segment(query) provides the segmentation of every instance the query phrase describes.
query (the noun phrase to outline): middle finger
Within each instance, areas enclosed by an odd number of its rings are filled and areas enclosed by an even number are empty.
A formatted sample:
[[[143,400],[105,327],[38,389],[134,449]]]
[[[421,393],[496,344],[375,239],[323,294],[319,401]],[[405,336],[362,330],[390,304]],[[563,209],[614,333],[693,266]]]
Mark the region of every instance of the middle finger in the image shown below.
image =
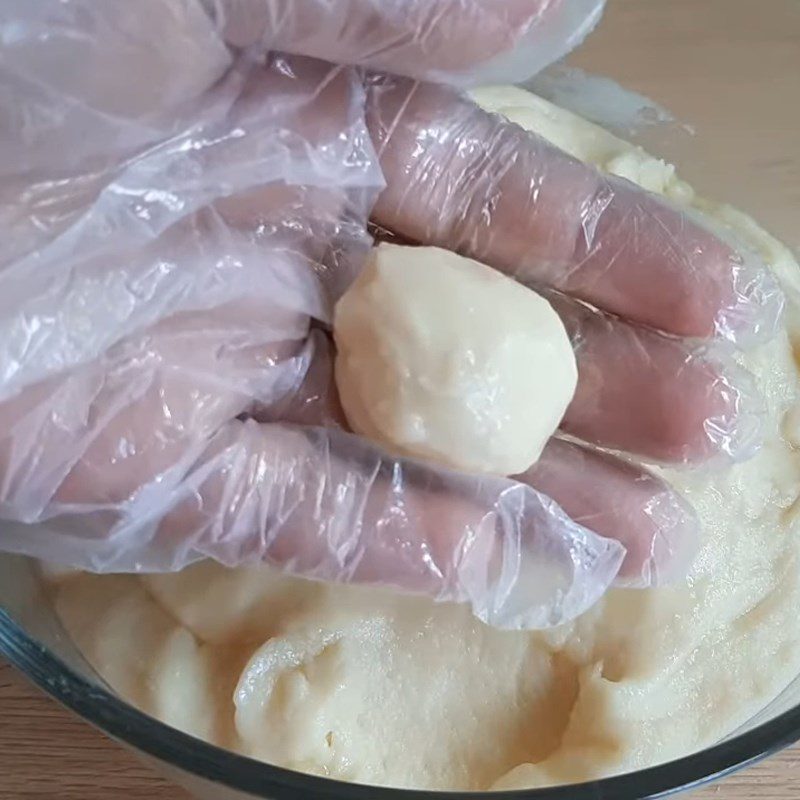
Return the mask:
[[[681,336],[706,338],[720,336],[740,342],[770,335],[783,305],[774,281],[763,267],[747,264],[739,254],[683,212],[626,181],[606,176],[561,151],[543,139],[478,107],[474,102],[445,87],[377,76],[371,80],[368,125],[377,145],[387,184],[373,211],[377,223],[416,241],[458,251],[525,281],[555,288],[636,323]]]

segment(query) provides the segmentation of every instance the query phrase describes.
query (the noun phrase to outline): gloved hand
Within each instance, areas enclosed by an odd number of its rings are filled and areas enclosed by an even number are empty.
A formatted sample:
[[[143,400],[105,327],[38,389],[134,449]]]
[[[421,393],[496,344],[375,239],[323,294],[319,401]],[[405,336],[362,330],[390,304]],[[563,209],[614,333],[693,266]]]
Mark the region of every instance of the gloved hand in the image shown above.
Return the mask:
[[[485,62],[494,67],[520,38],[540,49],[555,31],[581,36],[599,4],[582,0],[419,0],[414,2],[259,0],[40,3],[0,2],[0,103],[4,109],[0,147],[0,505],[2,548],[99,571],[165,571],[210,557],[229,565],[266,562],[306,577],[382,585],[468,603],[481,619],[507,627],[542,627],[572,618],[597,600],[617,576],[628,585],[649,586],[685,568],[697,538],[693,513],[663,481],[643,468],[574,442],[554,439],[540,462],[518,480],[465,475],[391,457],[345,430],[332,381],[331,305],[352,279],[368,246],[367,217],[407,239],[456,249],[526,281],[558,291],[552,298],[575,342],[580,382],[562,429],[586,442],[653,460],[686,464],[749,455],[756,437],[747,386],[696,342],[716,338],[750,340],[771,334],[780,312],[780,295],[768,275],[685,215],[623,181],[602,176],[521,129],[481,110],[452,88],[327,63],[307,56],[463,81]]]

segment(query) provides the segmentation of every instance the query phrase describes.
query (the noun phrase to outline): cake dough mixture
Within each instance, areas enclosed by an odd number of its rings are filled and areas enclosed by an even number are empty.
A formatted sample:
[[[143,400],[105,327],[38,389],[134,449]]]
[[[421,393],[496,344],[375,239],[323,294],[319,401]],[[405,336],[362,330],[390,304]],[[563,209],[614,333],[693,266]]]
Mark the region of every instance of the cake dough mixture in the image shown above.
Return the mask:
[[[574,623],[544,632],[504,632],[484,626],[466,608],[373,590],[319,584],[277,575],[266,568],[230,570],[211,563],[197,564],[176,575],[99,576],[46,569],[57,613],[89,662],[122,698],[165,722],[208,741],[278,765],[348,781],[404,787],[473,790],[541,786],[596,778],[668,761],[712,744],[757,713],[800,673],[800,412],[795,344],[800,336],[800,268],[790,252],[749,218],[729,206],[703,200],[666,164],[598,127],[517,88],[497,86],[474,92],[479,103],[537,132],[575,156],[700,212],[758,253],[774,270],[788,296],[786,328],[776,339],[739,359],[755,376],[768,408],[767,442],[755,459],[726,470],[662,470],[698,511],[703,527],[703,545],[688,578],[676,586],[647,591],[615,590]]]

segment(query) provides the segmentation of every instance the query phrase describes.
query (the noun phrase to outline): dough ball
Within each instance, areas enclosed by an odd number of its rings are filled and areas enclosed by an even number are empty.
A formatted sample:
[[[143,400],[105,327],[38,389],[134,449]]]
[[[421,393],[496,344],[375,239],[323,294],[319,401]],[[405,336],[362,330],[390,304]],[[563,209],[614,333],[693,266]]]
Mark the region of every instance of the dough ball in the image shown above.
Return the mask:
[[[464,471],[510,475],[522,472],[538,459],[545,444],[559,424],[576,388],[577,370],[572,347],[560,319],[544,298],[487,266],[439,248],[383,244],[373,250],[364,271],[335,308],[334,333],[337,345],[336,380],[345,414],[353,430],[377,442],[396,454],[424,458]]]

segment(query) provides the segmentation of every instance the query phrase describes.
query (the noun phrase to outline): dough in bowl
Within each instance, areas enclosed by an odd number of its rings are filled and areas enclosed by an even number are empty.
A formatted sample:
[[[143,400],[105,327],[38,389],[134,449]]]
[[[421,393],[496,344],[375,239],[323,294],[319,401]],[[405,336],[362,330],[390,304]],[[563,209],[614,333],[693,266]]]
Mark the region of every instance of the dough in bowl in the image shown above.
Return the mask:
[[[284,767],[366,784],[444,790],[510,789],[580,782],[648,767],[688,755],[721,739],[764,710],[800,673],[800,267],[792,253],[750,218],[730,206],[699,197],[671,166],[596,126],[519,88],[493,87],[472,92],[480,104],[536,132],[586,162],[664,196],[755,253],[771,268],[787,296],[787,314],[778,337],[735,358],[751,373],[765,403],[765,445],[753,459],[724,470],[658,469],[696,510],[703,528],[700,550],[687,578],[673,585],[642,591],[615,588],[577,620],[548,631],[501,631],[482,624],[466,608],[378,590],[312,583],[279,575],[269,569],[228,570],[217,564],[197,564],[178,574],[129,577],[50,573],[51,591],[64,626],[88,660],[121,696],[159,718],[218,744]],[[436,298],[438,313],[445,313],[452,297]]]

